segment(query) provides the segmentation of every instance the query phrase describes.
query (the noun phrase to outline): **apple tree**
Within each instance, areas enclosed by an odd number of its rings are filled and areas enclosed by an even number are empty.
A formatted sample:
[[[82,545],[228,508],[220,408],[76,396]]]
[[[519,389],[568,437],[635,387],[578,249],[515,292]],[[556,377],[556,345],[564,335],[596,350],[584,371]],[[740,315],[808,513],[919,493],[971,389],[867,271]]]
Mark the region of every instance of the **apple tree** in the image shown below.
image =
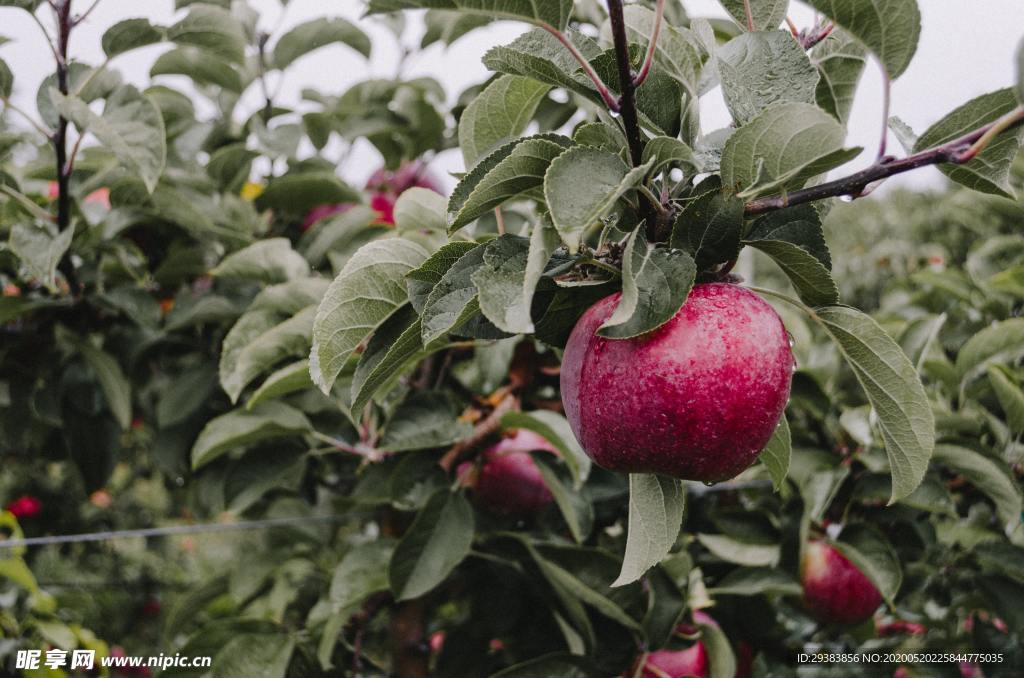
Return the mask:
[[[180,585],[141,648],[215,657],[211,675],[794,676],[799,654],[881,653],[878,662],[803,666],[800,675],[971,671],[1010,676],[1024,664],[1024,542],[1019,481],[1024,427],[1024,252],[1015,174],[1024,120],[1024,55],[1006,67],[1007,87],[970,100],[918,133],[889,113],[889,88],[914,58],[922,25],[916,0],[807,0],[821,20],[802,29],[787,19],[787,0],[722,0],[730,21],[693,17],[676,1],[368,0],[364,20],[385,22],[401,46],[410,13],[426,27],[419,47],[451,43],[495,19],[522,22],[523,34],[480,55],[493,76],[449,104],[432,78],[367,79],[342,92],[307,90],[295,110],[276,102],[276,88],[310,51],[332,44],[365,57],[376,47],[359,23],[328,17],[271,32],[245,2],[176,2],[180,18],[169,26],[129,17],[103,32],[103,64],[75,62],[68,41],[92,9],[74,14],[71,1],[0,0],[0,9],[52,18],[55,71],[40,87],[34,112],[12,102],[17,76],[0,60],[0,95],[13,122],[0,137],[0,205],[3,347],[2,448],[24,477],[3,483],[92,508],[1,516],[5,534],[83,532],[105,526],[115,501],[121,529],[189,519],[283,521],[192,556],[161,540],[142,554],[1,550],[0,628],[13,647],[106,647],[130,632],[126,613],[94,614],[80,598],[48,591],[42,577],[90,562],[144,572],[155,587]],[[936,165],[972,207],[1015,215],[959,244],[934,228],[908,240],[908,269],[858,310],[839,291],[867,287],[854,246],[830,249],[826,233],[889,176]],[[885,130],[877,150],[848,147],[846,125],[864,68],[883,70]],[[136,49],[163,43],[145,89],[124,83],[114,65]],[[361,189],[339,178],[355,143],[373,145],[384,164]],[[722,130],[701,126],[701,98],[722,96],[733,122]],[[449,193],[428,160],[455,150],[466,166]],[[923,243],[950,242],[940,263],[921,258]],[[864,170],[847,169],[862,154],[875,158]],[[843,236],[872,237],[866,226]]]

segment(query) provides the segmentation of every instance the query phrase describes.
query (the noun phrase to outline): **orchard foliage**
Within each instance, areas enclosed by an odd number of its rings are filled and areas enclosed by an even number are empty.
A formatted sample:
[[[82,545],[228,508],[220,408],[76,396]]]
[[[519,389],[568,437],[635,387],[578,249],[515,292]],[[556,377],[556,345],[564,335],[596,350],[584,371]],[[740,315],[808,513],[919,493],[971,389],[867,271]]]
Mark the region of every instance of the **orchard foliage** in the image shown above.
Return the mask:
[[[971,100],[918,133],[894,117],[888,121],[905,154],[882,146],[870,167],[850,173],[846,163],[876,150],[848,147],[845,130],[861,73],[877,61],[887,83],[905,74],[922,29],[916,0],[810,0],[822,24],[786,30],[787,0],[722,1],[734,21],[691,18],[677,1],[368,0],[366,22],[384,21],[401,41],[409,10],[426,9],[421,47],[451,43],[492,20],[522,21],[524,34],[479,56],[494,75],[448,105],[445,90],[431,78],[366,80],[342,92],[305,91],[296,110],[274,102],[274,87],[313,50],[333,44],[363,58],[378,48],[358,24],[329,17],[268,33],[247,2],[178,2],[174,24],[127,18],[103,32],[104,63],[83,64],[67,53],[67,38],[89,12],[71,0],[0,0],[0,14],[25,10],[54,23],[56,66],[28,111],[12,103],[19,76],[0,59],[0,282],[0,453],[0,488],[13,500],[0,525],[10,538],[201,521],[304,517],[310,521],[260,532],[124,545],[0,549],[0,663],[22,648],[131,646],[132,654],[213,654],[213,675],[617,676],[681,649],[701,657],[712,676],[790,675],[798,651],[1001,651],[1005,661],[984,671],[1007,676],[1024,664],[1024,540],[1019,479],[1024,428],[1024,242],[1018,159],[1024,118],[1024,45],[1003,89]],[[696,283],[734,281],[737,273],[783,317],[797,361],[790,403],[756,465],[715,486],[650,474],[619,475],[591,463],[564,417],[558,386],[562,350],[579,317],[601,298],[623,293],[598,335],[616,342],[649,335],[678,314]],[[870,620],[843,628],[814,619],[801,602],[800,567],[808,544],[823,540],[864,575],[883,603]],[[937,208],[932,197],[833,205],[871,192],[885,177],[933,164],[959,186]],[[384,167],[364,189],[344,182],[346,150],[363,141],[379,150]],[[165,46],[142,89],[122,81],[116,62],[156,43]],[[460,152],[466,169],[448,196],[424,160],[444,151]],[[722,95],[734,124],[718,131],[701,126],[699,100]],[[265,100],[255,111],[240,103],[250,90]],[[524,499],[508,507],[510,476]]]

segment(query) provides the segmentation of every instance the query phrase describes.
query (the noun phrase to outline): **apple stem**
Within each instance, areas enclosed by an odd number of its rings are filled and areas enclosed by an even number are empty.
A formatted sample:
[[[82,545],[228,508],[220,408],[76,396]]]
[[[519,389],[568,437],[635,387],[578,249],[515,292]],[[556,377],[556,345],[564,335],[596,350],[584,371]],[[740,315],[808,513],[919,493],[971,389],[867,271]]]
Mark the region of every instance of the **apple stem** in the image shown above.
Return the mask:
[[[744,0],[744,8],[746,16],[747,28],[749,32],[753,32],[755,29],[751,0]]]
[[[651,71],[658,41],[663,21],[665,6],[665,0],[657,0],[654,21],[647,51],[643,64],[639,72],[633,80],[633,87],[637,88],[645,82]]]
[[[887,156],[880,159],[871,166],[849,176],[782,195],[759,198],[747,203],[744,213],[749,217],[833,197],[845,196],[854,199],[864,196],[866,187],[880,180],[925,166],[944,164],[962,165],[972,160],[979,154],[1000,134],[1024,122],[1024,106],[1020,106],[994,122],[990,123],[947,143],[898,159]]]
[[[887,145],[889,130],[889,118],[891,107],[891,101],[892,81],[886,69],[882,67],[883,91],[882,118],[882,128],[879,149],[876,158],[876,162],[880,162],[886,157],[887,151]]]

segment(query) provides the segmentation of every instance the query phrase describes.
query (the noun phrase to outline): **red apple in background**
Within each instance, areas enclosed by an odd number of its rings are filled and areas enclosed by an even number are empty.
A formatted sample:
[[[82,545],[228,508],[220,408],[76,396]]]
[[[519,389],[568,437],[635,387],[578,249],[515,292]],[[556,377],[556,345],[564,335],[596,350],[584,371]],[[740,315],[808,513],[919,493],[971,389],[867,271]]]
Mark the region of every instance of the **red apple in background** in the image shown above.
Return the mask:
[[[662,327],[639,337],[623,340],[606,339],[595,334],[619,304],[620,294],[611,295],[591,307],[579,320],[566,345],[561,372],[561,391],[566,417],[585,451],[598,465],[622,473],[656,473],[677,478],[713,482],[730,479],[751,465],[772,435],[789,398],[794,362],[786,329],[776,312],[756,294],[734,284],[713,283],[696,285],[680,311]]]
[[[465,462],[459,466],[457,473],[463,484],[472,486],[477,503],[495,513],[518,516],[533,514],[545,508],[553,499],[536,464],[530,455],[530,451],[541,450],[554,454],[559,454],[548,440],[536,433],[525,429],[518,429],[514,433],[488,448],[482,453],[478,470],[472,469],[472,462]]]
[[[368,180],[365,188],[370,194],[370,207],[379,213],[381,223],[394,224],[394,206],[399,196],[407,190],[414,187],[426,188],[443,195],[444,189],[440,182],[430,171],[422,160],[405,162],[394,172],[381,168],[374,172]]]
[[[686,676],[695,676],[706,678],[710,673],[708,652],[703,641],[699,640],[685,650],[671,650],[665,649],[652,652],[643,657],[644,661],[640,674],[636,674],[636,668],[630,670],[625,676],[630,677],[637,675],[647,678],[682,678]],[[694,621],[706,625],[718,625],[711,617],[698,609],[693,614]],[[683,624],[676,629],[678,633],[690,636],[698,632],[695,627]]]
[[[12,514],[20,520],[33,518],[41,512],[43,505],[41,500],[34,496],[30,495],[24,495],[12,501],[4,509]]]
[[[823,624],[856,625],[870,618],[881,602],[881,594],[871,581],[860,570],[835,548],[822,541],[812,541],[807,545],[801,564],[801,579],[804,603],[809,612]]]

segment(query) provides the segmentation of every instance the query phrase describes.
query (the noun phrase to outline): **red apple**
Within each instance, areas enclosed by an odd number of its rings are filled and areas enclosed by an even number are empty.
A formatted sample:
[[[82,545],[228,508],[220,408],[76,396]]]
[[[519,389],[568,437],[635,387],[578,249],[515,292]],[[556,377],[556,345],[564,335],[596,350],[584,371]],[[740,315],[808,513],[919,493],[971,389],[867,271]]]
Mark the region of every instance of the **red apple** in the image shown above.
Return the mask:
[[[30,495],[24,495],[12,501],[4,509],[12,514],[20,520],[33,518],[41,512],[43,505],[41,500],[34,496]]]
[[[732,478],[752,464],[773,433],[788,400],[794,362],[786,329],[776,312],[756,294],[733,283],[696,284],[680,311],[659,329],[633,339],[611,340],[595,335],[617,306],[621,294],[610,295],[590,308],[577,323],[566,346],[561,371],[561,391],[566,416],[586,453],[600,466],[623,473],[655,473],[683,479],[716,482]]]
[[[870,618],[881,602],[881,594],[871,581],[860,570],[835,548],[822,541],[813,541],[807,544],[801,565],[801,576],[804,604],[811,614],[823,624],[856,625]]]
[[[511,437],[507,437],[482,452],[479,469],[474,479],[470,462],[460,465],[457,474],[463,484],[472,485],[476,501],[482,506],[496,513],[508,515],[523,516],[535,513],[546,507],[553,499],[536,464],[528,453],[535,450],[541,450],[556,454],[556,450],[547,439],[527,429],[517,429]]]
[[[381,168],[374,172],[367,181],[366,190],[370,192],[370,206],[379,213],[381,222],[394,225],[394,205],[400,195],[410,188],[417,187],[426,188],[443,195],[444,189],[440,182],[429,170],[426,164],[419,160],[405,162],[394,172]]]

